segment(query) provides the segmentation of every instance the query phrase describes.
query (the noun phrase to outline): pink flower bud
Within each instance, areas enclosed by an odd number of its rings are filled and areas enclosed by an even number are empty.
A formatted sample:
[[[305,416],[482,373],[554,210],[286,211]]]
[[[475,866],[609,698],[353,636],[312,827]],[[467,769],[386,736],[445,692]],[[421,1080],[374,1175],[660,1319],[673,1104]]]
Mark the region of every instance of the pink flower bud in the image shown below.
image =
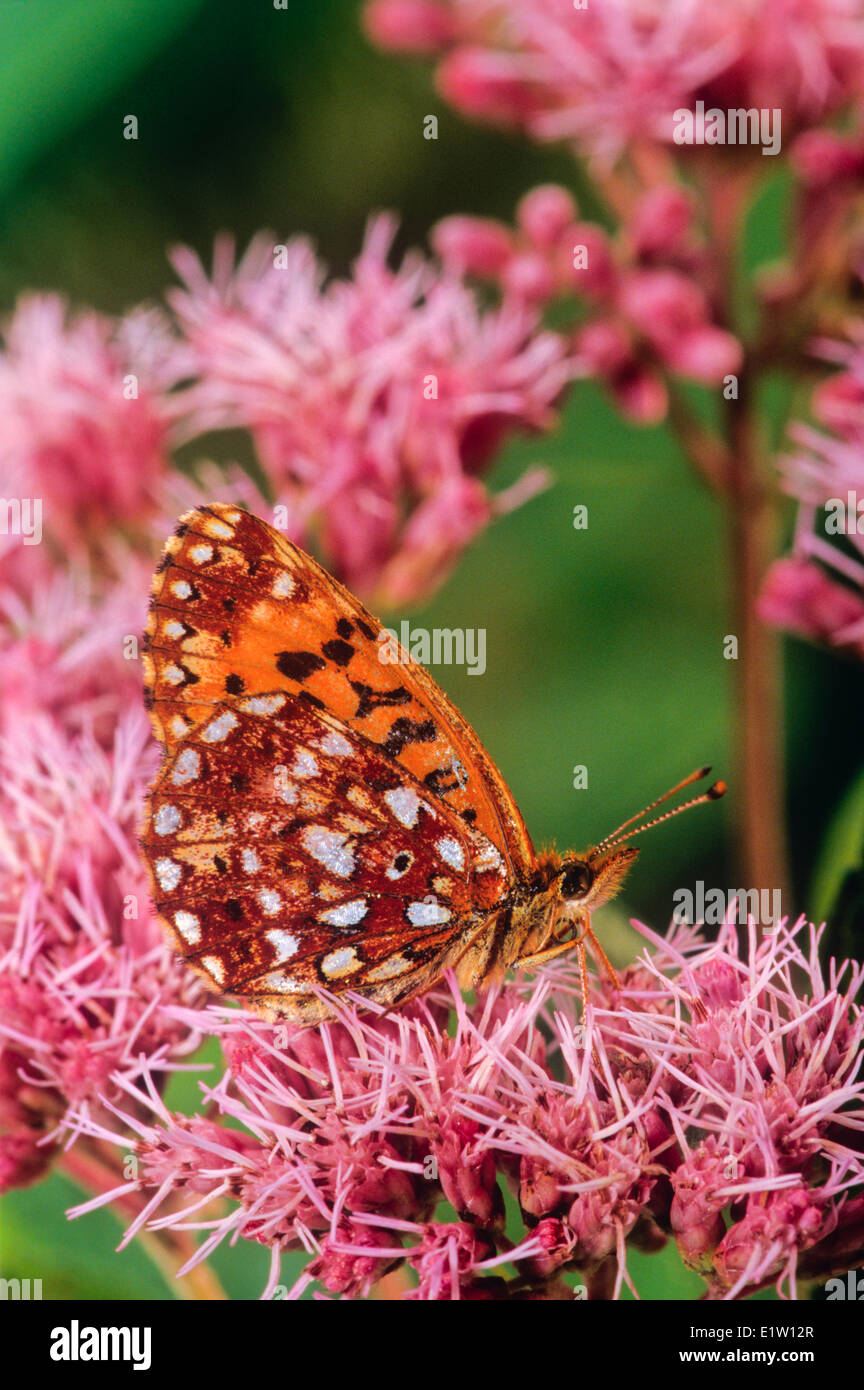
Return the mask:
[[[524,252],[514,256],[506,267],[503,274],[503,285],[515,296],[532,304],[541,304],[551,299],[556,289],[556,279],[551,267],[545,258],[536,253]]]
[[[725,1231],[722,1210],[730,1199],[717,1195],[718,1189],[728,1186],[732,1179],[726,1177],[724,1166],[730,1156],[720,1148],[714,1136],[710,1136],[684,1160],[671,1177],[674,1194],[670,1212],[670,1223],[681,1255],[687,1265],[699,1272],[710,1270],[713,1254]]]
[[[605,319],[598,319],[587,324],[576,333],[574,347],[578,358],[586,364],[591,371],[603,376],[611,376],[626,369],[633,362],[633,349],[632,338],[621,324]]]
[[[813,130],[804,133],[796,140],[791,153],[792,166],[804,181],[815,188],[823,188],[832,183],[849,178],[860,178],[864,169],[864,149],[859,141],[855,141],[829,130]]]
[[[729,1228],[716,1251],[714,1265],[723,1282],[730,1287],[747,1273],[749,1284],[761,1283],[781,1273],[793,1252],[806,1249],[815,1243],[825,1224],[825,1216],[814,1198],[816,1194],[805,1188],[768,1193],[767,1199],[757,1198],[748,1200],[745,1216]]]
[[[861,433],[864,416],[864,382],[856,372],[842,372],[817,386],[813,396],[813,412],[817,419],[826,426],[840,434],[855,437]]]
[[[617,281],[617,274],[613,260],[608,236],[602,228],[590,223],[573,223],[562,237],[562,248],[557,258],[562,284],[575,293],[601,298],[611,295]]]
[[[468,116],[504,124],[520,124],[536,109],[536,102],[524,80],[516,74],[508,57],[483,48],[464,46],[456,49],[445,58],[438,69],[437,84],[443,97]]]
[[[512,235],[507,227],[493,220],[460,215],[456,215],[442,219],[436,224],[431,233],[430,239],[434,250],[447,267],[461,274],[471,274],[490,279],[498,278],[510,260],[512,253]]]
[[[436,0],[370,0],[363,13],[364,27],[371,40],[385,49],[412,53],[433,53],[443,47],[454,36],[455,26],[445,7]]]
[[[532,1235],[543,1246],[543,1253],[524,1262],[524,1269],[534,1277],[547,1278],[557,1270],[571,1261],[576,1243],[576,1238],[571,1228],[562,1220],[554,1218],[544,1218],[533,1228]]]
[[[722,960],[709,960],[695,972],[695,977],[701,999],[712,1010],[732,1007],[740,1002],[743,996],[743,991],[740,974],[727,962]]]
[[[464,1222],[448,1223],[431,1222],[424,1225],[420,1242],[410,1250],[406,1259],[417,1271],[419,1279],[417,1298],[438,1301],[466,1297],[474,1281],[474,1267],[494,1254],[494,1247],[476,1228]],[[477,1290],[477,1296],[484,1297],[482,1290]]]
[[[371,1252],[389,1243],[387,1235],[376,1230],[351,1220],[340,1228],[335,1238],[328,1238],[322,1243],[321,1253],[309,1266],[309,1274],[320,1281],[330,1292],[356,1298],[367,1296],[371,1287],[385,1272],[392,1260],[373,1253],[365,1254],[362,1249],[367,1246]]]
[[[577,209],[576,203],[569,191],[561,186],[549,184],[536,187],[523,197],[517,206],[517,222],[528,239],[539,249],[551,249],[558,245],[569,225],[576,221]]]
[[[864,656],[864,600],[853,590],[833,580],[813,562],[802,557],[792,556],[776,561],[767,575],[758,603],[758,612],[763,621],[788,629],[814,641],[842,645]]]
[[[686,333],[675,343],[668,344],[664,354],[669,367],[687,377],[710,385],[720,383],[728,374],[734,374],[740,370],[743,358],[741,345],[734,335],[714,326],[706,324]]]
[[[661,422],[665,417],[668,407],[668,394],[665,384],[659,374],[649,369],[634,365],[633,369],[614,378],[610,384],[613,397],[622,413],[636,424],[649,426]]]
[[[445,1196],[458,1213],[466,1219],[472,1217],[486,1228],[502,1223],[504,1214],[503,1198],[498,1183],[494,1152],[476,1142],[481,1133],[478,1123],[453,1114],[439,1115],[440,1137],[432,1143],[431,1149],[437,1159],[439,1179]]]
[[[654,188],[640,198],[634,213],[630,231],[635,253],[640,257],[669,256],[680,250],[692,225],[693,215],[692,201],[686,190],[674,185]]]
[[[39,1143],[41,1136],[38,1131],[23,1127],[0,1135],[0,1195],[15,1188],[26,1187],[42,1178],[53,1159],[56,1149],[55,1145],[48,1143]]]

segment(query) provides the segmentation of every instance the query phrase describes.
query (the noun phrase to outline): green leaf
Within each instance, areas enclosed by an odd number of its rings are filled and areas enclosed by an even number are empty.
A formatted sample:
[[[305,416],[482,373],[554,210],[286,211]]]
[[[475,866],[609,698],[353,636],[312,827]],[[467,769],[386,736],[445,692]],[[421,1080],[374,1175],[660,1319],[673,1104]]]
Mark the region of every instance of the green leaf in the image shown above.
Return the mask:
[[[815,923],[828,922],[832,949],[846,953],[855,953],[855,943],[860,940],[864,926],[864,767],[852,782],[829,827],[813,877],[811,894],[812,918]]]
[[[27,167],[58,139],[91,114],[185,25],[204,0],[124,0],[120,5],[107,0],[63,0],[62,4],[26,4],[13,0],[0,7],[0,193],[7,192]],[[123,139],[121,113],[117,117],[117,141]]]

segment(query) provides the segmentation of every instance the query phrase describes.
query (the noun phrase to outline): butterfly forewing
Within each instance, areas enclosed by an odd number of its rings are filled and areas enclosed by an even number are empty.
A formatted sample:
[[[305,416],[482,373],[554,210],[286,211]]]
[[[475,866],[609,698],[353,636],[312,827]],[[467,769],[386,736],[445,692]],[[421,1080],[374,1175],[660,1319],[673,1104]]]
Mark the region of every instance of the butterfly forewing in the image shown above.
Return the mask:
[[[230,696],[280,688],[328,712],[369,739],[496,844],[515,874],[529,871],[533,863],[532,845],[514,800],[474,732],[422,666],[407,660],[399,664],[382,661],[381,624],[307,555],[262,521],[231,506],[215,504],[187,514],[168,544],[156,577],[145,659],[145,689],[158,737],[168,749],[208,714],[212,705]]]
[[[157,571],[145,658],[147,702],[167,756],[150,797],[142,844],[153,875],[155,902],[181,950],[217,987],[304,1022],[326,1015],[313,990],[354,991],[391,1004],[427,986],[533,863],[533,850],[513,801],[473,732],[420,665],[381,662],[377,621],[308,557],[265,524],[234,507],[216,505],[185,515]]]

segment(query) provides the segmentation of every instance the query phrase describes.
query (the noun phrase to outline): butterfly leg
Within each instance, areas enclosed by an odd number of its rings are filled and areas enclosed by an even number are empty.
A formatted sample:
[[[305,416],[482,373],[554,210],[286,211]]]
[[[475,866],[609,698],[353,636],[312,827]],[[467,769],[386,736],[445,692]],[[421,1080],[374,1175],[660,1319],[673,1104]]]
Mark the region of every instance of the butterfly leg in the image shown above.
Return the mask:
[[[567,941],[558,943],[541,951],[519,959],[514,963],[516,968],[522,969],[526,968],[531,969],[548,962],[554,959],[572,948],[574,944],[578,946],[578,940],[568,939]]]
[[[605,953],[590,925],[590,921],[586,921],[582,930],[572,943],[580,949],[584,961],[584,948],[581,944],[586,936],[590,939],[592,950],[599,959],[610,981],[616,989],[621,989],[620,980],[614,968]]]

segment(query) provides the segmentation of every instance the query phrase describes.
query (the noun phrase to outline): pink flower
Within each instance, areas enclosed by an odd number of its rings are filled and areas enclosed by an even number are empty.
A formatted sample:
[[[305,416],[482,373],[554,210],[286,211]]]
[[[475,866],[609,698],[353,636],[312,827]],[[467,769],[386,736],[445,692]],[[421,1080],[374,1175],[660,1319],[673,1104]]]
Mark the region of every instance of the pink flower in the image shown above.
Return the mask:
[[[671,1226],[685,1259],[705,1277],[711,1297],[732,1297],[857,1257],[864,1164],[856,1143],[864,1112],[864,1082],[856,1080],[864,1022],[856,1001],[864,970],[819,966],[815,931],[802,950],[803,922],[763,937],[751,926],[742,955],[732,925],[711,945],[690,928],[676,928],[665,940],[642,928],[655,953],[625,972],[620,990],[597,978],[584,1022],[578,1015],[579,977],[575,963],[556,963],[537,978],[492,990],[470,1007],[450,988],[429,994],[394,1016],[379,1018],[346,1005],[338,1022],[307,1031],[267,1024],[221,1005],[168,1010],[198,1032],[221,1037],[228,1069],[215,1086],[201,1085],[208,1118],[171,1115],[144,1072],[99,1113],[75,1116],[81,1133],[134,1152],[138,1168],[119,1190],[139,1204],[130,1234],[146,1223],[160,1233],[201,1228],[205,1238],[185,1268],[205,1259],[220,1241],[239,1236],[265,1244],[273,1256],[266,1297],[277,1289],[281,1251],[305,1248],[312,1258],[291,1296],[315,1282],[335,1297],[364,1297],[384,1274],[407,1266],[418,1275],[417,1299],[569,1298],[560,1273],[577,1269],[591,1298],[616,1297],[625,1278],[627,1243],[656,1250]],[[518,1199],[525,1231],[515,1247],[503,1232],[499,1183],[504,1180]],[[435,1214],[443,1197],[457,1209],[453,1223]],[[793,991],[793,974],[808,981],[803,998]],[[109,1191],[76,1211],[115,1199]]]
[[[387,48],[439,53],[438,88],[459,109],[474,118],[519,126],[537,140],[571,140],[607,161],[615,158],[626,145],[650,139],[668,143],[672,140],[674,112],[704,100],[707,107],[782,108],[784,131],[791,133],[823,119],[861,93],[864,21],[855,0],[734,0],[719,8],[694,0],[610,0],[577,8],[548,0],[370,0],[365,13],[371,39]]]
[[[656,940],[657,1000],[674,1000],[676,1009],[631,1014],[627,1029],[614,1022],[608,1032],[609,1045],[643,1046],[656,1065],[656,1104],[677,1136],[682,1159],[669,1165],[672,1188],[671,1223],[684,1258],[708,1277],[712,1297],[732,1297],[774,1281],[794,1287],[796,1276],[820,1265],[819,1243],[842,1221],[845,1202],[864,1180],[864,1166],[857,1139],[864,1084],[855,1079],[864,1021],[855,999],[864,980],[862,967],[830,964],[826,980],[818,956],[819,932],[800,921],[793,929],[783,922],[761,937],[752,922],[747,931],[746,958],[739,958],[733,914],[713,947]],[[717,1215],[731,1204],[731,1223],[726,1232]],[[807,979],[806,994],[795,991],[794,976]],[[668,974],[671,962],[677,961],[678,974]]]
[[[599,226],[579,220],[577,206],[565,188],[543,186],[531,191],[519,204],[515,229],[488,220],[463,216],[446,218],[433,229],[432,242],[445,264],[453,270],[492,280],[506,294],[531,306],[577,297],[589,312],[573,335],[576,374],[603,380],[624,415],[640,424],[653,424],[664,418],[668,405],[667,374],[718,385],[742,367],[742,344],[716,321],[707,285],[710,281],[710,252],[705,236],[697,227],[693,202],[680,185],[659,185],[635,200],[630,219],[615,239]]]
[[[37,712],[51,715],[68,734],[89,730],[104,747],[112,745],[119,713],[140,701],[141,671],[138,647],[146,616],[152,562],[119,545],[113,550],[113,559],[122,573],[122,580],[105,583],[81,565],[26,578],[34,580],[29,591],[18,581],[0,587],[0,657],[4,670],[0,699],[0,735],[28,723]],[[0,567],[0,577],[12,567]]]
[[[134,361],[129,348],[147,340],[140,319],[125,338],[111,321],[93,312],[69,317],[64,301],[56,295],[29,295],[21,299],[4,332],[0,363],[0,410],[4,423],[0,454],[0,477],[3,497],[38,499],[47,536],[62,547],[103,544],[105,527],[137,527],[151,510],[165,464],[167,409],[147,375],[146,362]]]
[[[864,657],[864,330],[860,322],[852,322],[846,342],[821,341],[814,346],[823,358],[841,364],[842,370],[825,380],[813,394],[813,412],[823,429],[796,424],[789,433],[799,449],[782,460],[783,486],[798,502],[798,516],[792,553],[774,564],[767,576],[758,605],[763,620],[855,655]]]
[[[788,630],[811,641],[832,646],[864,659],[864,596],[830,577],[816,562],[801,556],[792,555],[776,561],[767,575],[759,600],[758,611],[763,621]]]
[[[90,732],[70,736],[49,715],[37,714],[10,726],[0,742],[0,993],[0,1161],[7,1185],[29,1179],[41,1154],[119,1098],[128,1081],[169,1071],[197,1044],[196,1034],[170,1014],[169,1006],[199,999],[202,986],[169,952],[151,907],[145,872],[134,847],[142,792],[155,767],[155,753],[143,711],[121,717],[110,752],[95,742]]]
[[[351,278],[326,284],[309,244],[298,239],[281,248],[259,237],[235,269],[229,244],[217,245],[212,282],[189,251],[178,252],[174,261],[186,287],[170,296],[185,336],[184,352],[196,381],[180,398],[187,435],[229,426],[249,428],[284,509],[287,534],[304,545],[318,535],[325,563],[356,589],[394,603],[416,598],[440,583],[458,553],[488,521],[496,505],[477,479],[513,432],[547,430],[554,422],[554,405],[573,372],[561,337],[541,329],[537,312],[523,299],[505,295],[500,307],[483,310],[461,279],[412,254],[394,271],[386,263],[396,225],[388,217],[373,220]]]

